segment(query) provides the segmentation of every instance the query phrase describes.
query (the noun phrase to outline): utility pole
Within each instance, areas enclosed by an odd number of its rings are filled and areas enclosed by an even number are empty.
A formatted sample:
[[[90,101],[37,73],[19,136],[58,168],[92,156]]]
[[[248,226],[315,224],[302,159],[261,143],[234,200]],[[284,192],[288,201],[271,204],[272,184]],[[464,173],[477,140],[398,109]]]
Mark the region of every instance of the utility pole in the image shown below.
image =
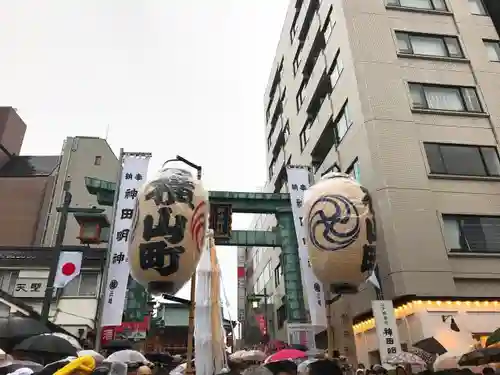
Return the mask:
[[[268,299],[267,290],[265,287],[263,291],[264,305],[265,324],[265,331],[268,336],[269,336],[269,332],[268,315]]]
[[[64,197],[63,206],[59,209],[60,215],[56,240],[53,251],[53,256],[48,278],[41,314],[41,319],[42,323],[47,323],[49,319],[50,306],[52,300],[54,287],[53,286],[57,272],[58,264],[66,230],[69,209],[72,199],[72,194],[66,189],[64,191]],[[65,183],[65,189],[68,186]]]

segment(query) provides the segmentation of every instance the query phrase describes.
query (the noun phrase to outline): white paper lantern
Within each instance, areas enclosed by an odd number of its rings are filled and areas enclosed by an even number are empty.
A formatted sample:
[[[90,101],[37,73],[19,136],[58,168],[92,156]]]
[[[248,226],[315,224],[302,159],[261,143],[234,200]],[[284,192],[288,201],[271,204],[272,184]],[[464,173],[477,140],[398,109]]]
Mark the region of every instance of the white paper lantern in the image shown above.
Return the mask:
[[[371,199],[368,191],[356,181],[343,173],[331,173],[324,176],[320,181],[309,188],[305,195],[305,215],[304,226],[306,234],[310,263],[314,273],[320,281],[331,286],[332,292],[339,293],[356,293],[359,285],[364,282],[373,270],[375,263],[376,235],[375,222]]]
[[[129,259],[132,277],[155,294],[165,293],[174,294],[183,287],[193,274],[199,261],[204,244],[208,214],[208,195],[202,185],[201,181],[195,180],[189,172],[181,169],[167,168],[160,171],[157,177],[145,184],[142,188],[137,198],[129,250]]]

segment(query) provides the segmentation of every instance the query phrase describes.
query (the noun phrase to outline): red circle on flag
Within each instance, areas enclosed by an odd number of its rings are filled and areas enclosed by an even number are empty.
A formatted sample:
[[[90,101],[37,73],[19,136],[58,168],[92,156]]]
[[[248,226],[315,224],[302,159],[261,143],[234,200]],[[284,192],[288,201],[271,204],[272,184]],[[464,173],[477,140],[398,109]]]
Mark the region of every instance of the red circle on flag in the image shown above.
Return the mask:
[[[66,276],[69,276],[73,274],[76,270],[76,265],[73,263],[69,262],[62,265],[62,274]]]

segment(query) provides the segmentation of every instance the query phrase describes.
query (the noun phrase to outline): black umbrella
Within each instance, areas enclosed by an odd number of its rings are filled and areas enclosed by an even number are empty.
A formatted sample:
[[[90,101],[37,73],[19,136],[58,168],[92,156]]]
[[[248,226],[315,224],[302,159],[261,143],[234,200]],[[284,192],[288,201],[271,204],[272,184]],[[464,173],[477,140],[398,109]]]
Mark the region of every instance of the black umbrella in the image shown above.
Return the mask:
[[[71,343],[64,339],[57,336],[49,335],[38,335],[26,339],[14,347],[13,351],[25,352],[44,355],[47,354],[51,354],[63,356],[77,356],[77,350]]]
[[[23,317],[12,316],[7,318],[0,318],[0,339],[2,342],[9,341],[15,341],[19,342],[29,337],[42,334],[49,333],[51,332],[45,325],[38,321],[31,318]]]
[[[430,337],[419,341],[418,342],[413,344],[414,347],[421,349],[431,354],[441,355],[447,353],[446,349],[437,339],[433,337]]]
[[[477,366],[481,365],[500,361],[500,348],[481,348],[483,349],[478,349],[471,352],[465,354],[459,359],[458,364],[461,366]]]

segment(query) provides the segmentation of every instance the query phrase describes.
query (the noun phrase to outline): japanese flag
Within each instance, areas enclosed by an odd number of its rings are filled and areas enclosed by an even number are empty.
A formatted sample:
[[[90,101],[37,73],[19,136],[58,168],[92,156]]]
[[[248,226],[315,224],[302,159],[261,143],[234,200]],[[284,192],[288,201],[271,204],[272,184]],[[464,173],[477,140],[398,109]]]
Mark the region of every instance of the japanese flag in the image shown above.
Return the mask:
[[[82,252],[75,252],[65,251],[60,254],[57,271],[54,283],[54,288],[63,288],[71,281],[80,274],[81,267],[83,254]]]

